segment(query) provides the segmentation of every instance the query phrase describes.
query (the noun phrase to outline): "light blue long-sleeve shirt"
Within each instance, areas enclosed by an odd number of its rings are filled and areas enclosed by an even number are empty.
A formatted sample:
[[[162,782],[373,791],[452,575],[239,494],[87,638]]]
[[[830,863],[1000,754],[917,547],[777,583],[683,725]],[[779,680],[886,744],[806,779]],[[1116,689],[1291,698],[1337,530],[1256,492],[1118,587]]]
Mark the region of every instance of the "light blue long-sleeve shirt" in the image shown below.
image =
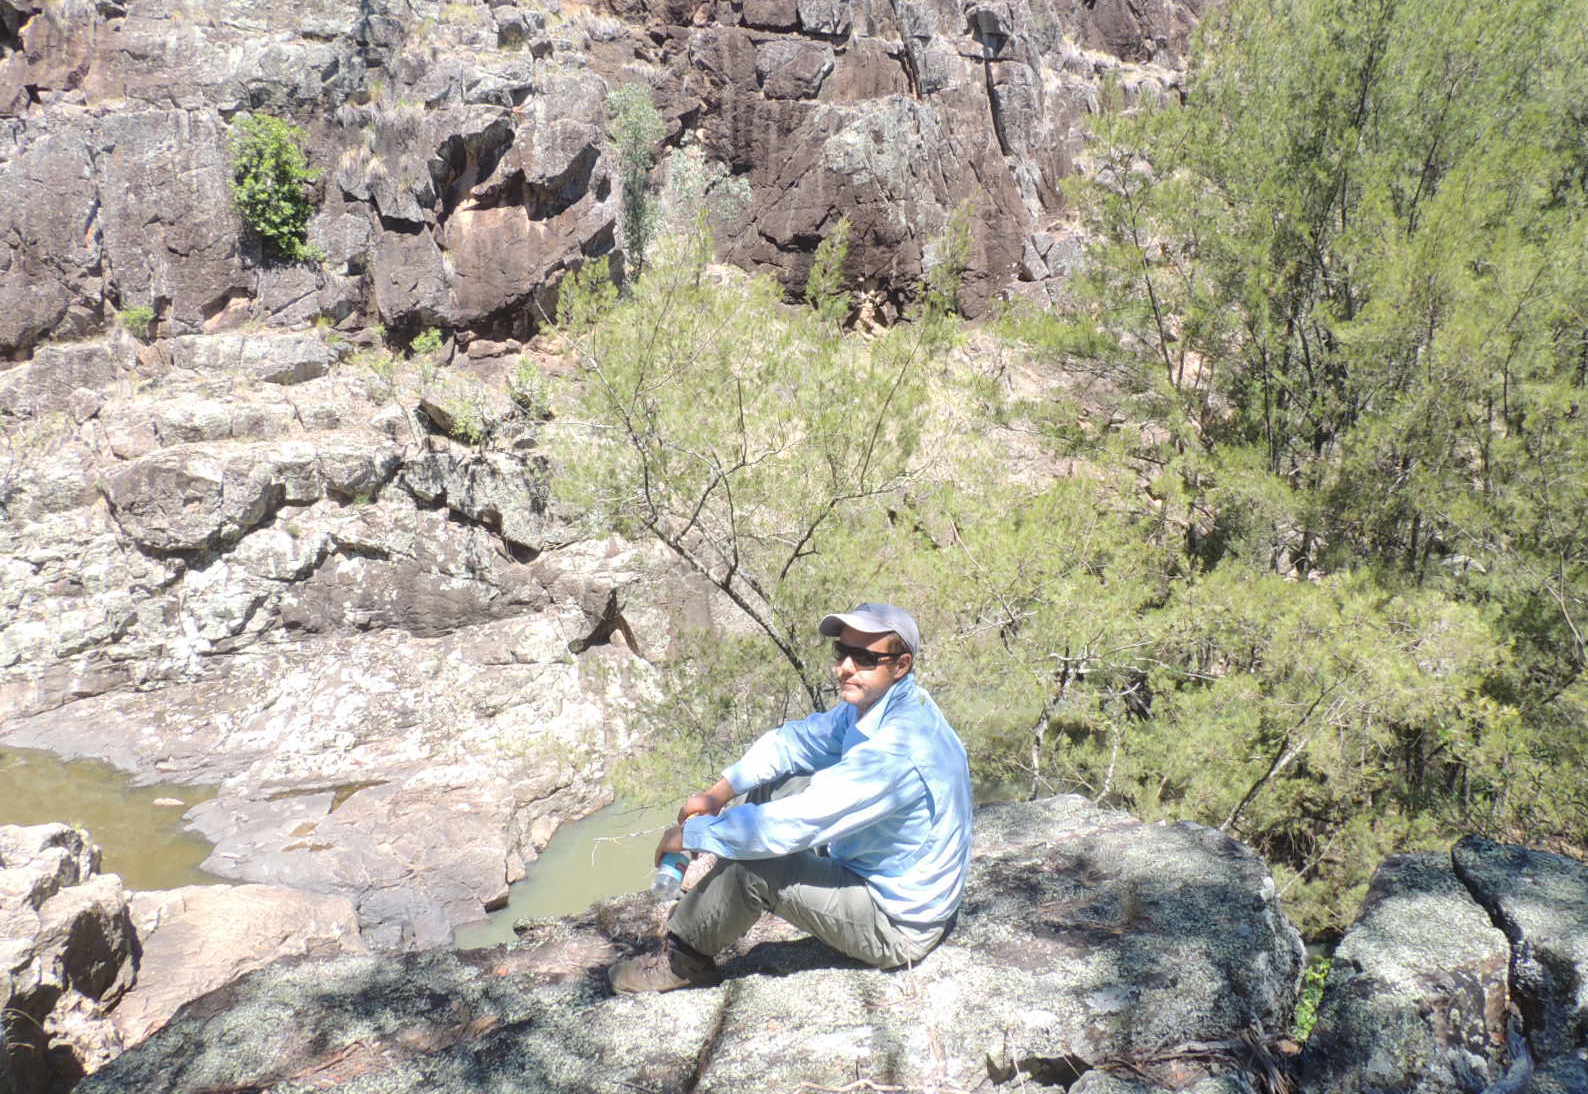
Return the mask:
[[[894,684],[863,717],[850,702],[784,725],[761,736],[723,776],[738,794],[785,775],[812,774],[806,789],[762,805],[744,804],[713,817],[696,815],[683,825],[683,846],[732,859],[771,858],[826,844],[833,859],[864,879],[879,907],[896,923],[922,928],[946,922],[959,906],[971,852],[972,795],[964,745],[912,673]]]

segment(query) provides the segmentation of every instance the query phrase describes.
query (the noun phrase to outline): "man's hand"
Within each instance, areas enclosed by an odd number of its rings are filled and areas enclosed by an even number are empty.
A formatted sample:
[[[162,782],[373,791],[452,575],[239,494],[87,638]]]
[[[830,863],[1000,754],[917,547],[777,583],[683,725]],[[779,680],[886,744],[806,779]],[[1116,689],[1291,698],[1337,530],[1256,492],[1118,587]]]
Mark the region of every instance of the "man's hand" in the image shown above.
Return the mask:
[[[681,852],[685,850],[682,840],[682,824],[671,826],[665,830],[656,848],[653,865],[660,866],[662,858],[665,854],[672,852]]]
[[[692,816],[701,815],[717,815],[735,795],[731,784],[725,779],[721,779],[707,790],[691,795],[682,806],[677,818],[680,825]]]

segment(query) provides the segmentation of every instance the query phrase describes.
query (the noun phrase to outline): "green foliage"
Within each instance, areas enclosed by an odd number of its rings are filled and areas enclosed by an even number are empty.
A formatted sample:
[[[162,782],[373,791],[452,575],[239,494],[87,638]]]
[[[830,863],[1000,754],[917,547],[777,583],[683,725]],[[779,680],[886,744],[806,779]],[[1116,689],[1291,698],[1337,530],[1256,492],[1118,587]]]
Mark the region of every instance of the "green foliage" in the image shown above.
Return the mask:
[[[1372,870],[1388,852],[1443,847],[1468,830],[1583,855],[1588,821],[1588,691],[1583,634],[1588,608],[1588,431],[1580,426],[1588,371],[1588,147],[1581,139],[1588,59],[1580,15],[1563,0],[1484,6],[1435,0],[1232,0],[1204,18],[1186,105],[1099,117],[1093,178],[1073,191],[1098,241],[1072,308],[1059,315],[1011,305],[994,324],[1015,360],[997,366],[956,352],[951,314],[973,241],[965,208],[933,247],[921,313],[873,342],[840,335],[843,233],[822,242],[802,310],[783,307],[773,286],[709,270],[698,248],[664,249],[623,299],[598,263],[570,278],[558,315],[585,368],[582,430],[562,434],[572,496],[604,526],[656,537],[735,602],[749,626],[711,643],[689,635],[648,716],[670,744],[629,769],[650,786],[697,784],[764,726],[830,698],[812,622],[835,603],[875,597],[909,604],[927,636],[922,675],[965,739],[979,779],[1078,791],[1149,818],[1196,819],[1247,841],[1270,861],[1289,911],[1311,937],[1336,933],[1354,918]],[[1021,375],[1062,368],[1067,390],[1036,398],[1018,389]],[[1316,1011],[1304,1001],[1298,1037]]]
[[[558,298],[558,325],[565,333],[576,339],[589,336],[600,321],[609,314],[619,301],[619,292],[612,279],[608,257],[603,256],[584,264],[575,270],[560,288]]]
[[[667,179],[656,208],[654,246],[675,252],[678,259],[701,271],[710,260],[715,246],[710,223],[713,218],[730,218],[739,214],[750,202],[750,187],[747,178],[730,176],[720,164],[708,161],[699,143],[686,138],[682,146],[670,154],[667,161]]]
[[[959,313],[958,294],[965,272],[969,268],[974,243],[972,209],[966,200],[958,205],[948,219],[941,234],[928,245],[925,261],[926,270],[923,297],[924,311],[929,316],[944,316]]]
[[[1310,1036],[1318,1018],[1318,1010],[1332,965],[1332,958],[1319,955],[1311,957],[1304,972],[1301,993],[1296,1006],[1292,1029],[1295,1040],[1305,1042]]]
[[[427,328],[414,338],[410,346],[411,353],[416,356],[430,356],[439,352],[443,344],[443,338],[440,331],[435,328]]]
[[[655,106],[649,88],[639,84],[626,84],[611,92],[608,98],[609,136],[616,146],[622,209],[622,231],[627,258],[633,274],[637,276],[643,268],[649,243],[655,228],[657,213],[650,191],[650,174],[656,163],[656,145],[666,133],[666,126]]]
[[[356,367],[366,367],[371,373],[375,398],[383,401],[395,398],[397,391],[397,361],[389,351],[381,348],[373,348],[357,351],[349,361]]]
[[[823,554],[843,533],[843,521],[886,504],[908,480],[917,439],[928,349],[919,330],[903,330],[875,342],[836,339],[811,311],[783,306],[775,283],[728,273],[705,276],[693,255],[665,252],[619,299],[600,264],[591,264],[563,285],[559,308],[564,333],[575,346],[585,373],[581,417],[595,428],[559,433],[567,461],[561,489],[600,523],[654,536],[722,591],[772,645],[815,703],[824,692],[826,673],[806,652],[810,613],[832,592],[813,585]]]
[[[321,257],[306,241],[308,223],[314,211],[311,187],[320,171],[310,168],[302,147],[303,131],[278,117],[253,113],[235,123],[231,137],[232,195],[246,226],[260,237],[269,256],[288,261],[308,261]]]
[[[475,391],[452,391],[443,401],[442,407],[448,419],[447,435],[474,447],[480,447],[488,442],[493,432],[491,423],[483,403]]]
[[[122,327],[141,340],[148,339],[156,314],[149,306],[140,305],[120,310],[117,314],[117,321]]]
[[[806,301],[822,320],[840,327],[847,318],[851,309],[851,295],[843,288],[845,279],[844,266],[847,260],[850,246],[851,226],[848,217],[842,217],[817,247],[803,293]]]
[[[509,398],[520,411],[532,419],[543,420],[551,416],[550,401],[544,376],[534,362],[525,357],[520,357],[514,372],[508,383]]]
[[[1337,929],[1353,912],[1368,866],[1387,850],[1436,845],[1464,829],[1580,847],[1588,796],[1550,773],[1585,756],[1580,704],[1588,585],[1588,495],[1581,483],[1588,433],[1574,423],[1585,392],[1588,206],[1580,132],[1588,59],[1580,9],[1562,0],[1531,0],[1503,7],[1422,1],[1234,0],[1203,20],[1187,106],[1100,118],[1093,181],[1072,190],[1097,237],[1080,306],[1046,352],[1087,363],[1111,381],[1123,407],[1164,424],[1159,441],[1141,453],[1164,513],[1183,527],[1190,573],[1165,604],[1162,659],[1173,671],[1150,675],[1154,711],[1135,736],[1175,728],[1146,747],[1129,803],[1224,824],[1270,856],[1309,930]],[[1212,740],[1228,750],[1239,776],[1216,786],[1195,767],[1213,762]],[[1294,616],[1276,614],[1256,600],[1262,590]]]
[[[1087,366],[1097,367],[1119,353],[1119,341],[1087,316],[1071,314],[1062,315],[1040,308],[1028,301],[1016,297],[1003,306],[994,319],[993,328],[1002,338],[1023,345],[1039,358],[1064,359],[1071,368],[1083,372]]]
[[[1510,554],[1511,542],[1464,543],[1470,527],[1514,527],[1509,510],[1580,513],[1582,490],[1545,487],[1541,478],[1585,454],[1576,432],[1554,426],[1582,384],[1581,306],[1588,288],[1583,186],[1570,184],[1584,154],[1558,134],[1576,129],[1588,57],[1575,4],[1533,0],[1496,10],[1473,3],[1336,4],[1315,0],[1244,0],[1207,19],[1189,107],[1121,119],[1104,126],[1097,185],[1078,191],[1106,242],[1093,268],[1094,296],[1129,349],[1125,367],[1160,392],[1168,414],[1185,415],[1185,441],[1252,446],[1267,472],[1293,485],[1287,547],[1297,564],[1339,566],[1368,552],[1426,579],[1443,554]],[[1581,575],[1582,551],[1560,526],[1533,528],[1571,582]]]
[[[784,659],[769,656],[765,637],[685,632],[669,670],[660,677],[661,695],[641,709],[637,728],[650,739],[666,745],[624,757],[614,768],[615,791],[626,801],[651,804],[675,803],[700,786],[701,774],[721,770],[736,760],[751,741],[770,726],[809,713],[809,698]]]

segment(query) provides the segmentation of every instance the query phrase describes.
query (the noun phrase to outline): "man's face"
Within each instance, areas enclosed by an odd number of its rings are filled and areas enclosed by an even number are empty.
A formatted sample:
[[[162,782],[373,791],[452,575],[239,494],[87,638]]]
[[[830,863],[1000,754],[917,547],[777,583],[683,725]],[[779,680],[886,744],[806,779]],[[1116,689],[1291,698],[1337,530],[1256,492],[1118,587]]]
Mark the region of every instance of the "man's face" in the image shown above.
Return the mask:
[[[893,653],[894,648],[899,644],[891,632],[880,634],[861,632],[846,626],[837,640],[836,650],[842,647],[867,651],[880,657],[880,661],[871,668],[860,667],[854,655],[835,656],[834,673],[838,684],[840,698],[855,705],[862,715],[869,710],[895,682],[909,673],[914,657],[909,652]],[[862,661],[871,659],[860,654]]]

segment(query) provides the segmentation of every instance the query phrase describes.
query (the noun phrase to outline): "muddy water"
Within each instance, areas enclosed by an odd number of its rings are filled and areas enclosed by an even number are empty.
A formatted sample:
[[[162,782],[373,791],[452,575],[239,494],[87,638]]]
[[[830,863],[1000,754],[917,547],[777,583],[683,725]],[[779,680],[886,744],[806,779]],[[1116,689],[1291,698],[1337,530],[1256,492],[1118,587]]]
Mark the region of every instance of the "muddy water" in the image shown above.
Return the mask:
[[[663,828],[675,819],[677,806],[641,809],[612,805],[584,819],[560,827],[538,860],[529,866],[526,878],[511,887],[509,904],[480,922],[456,929],[453,944],[460,949],[485,947],[514,940],[513,924],[523,919],[577,914],[598,901],[649,888],[655,844]],[[977,803],[1024,800],[1030,797],[1029,787],[1022,783],[979,782],[974,789]]]
[[[214,796],[214,788],[185,785],[132,786],[128,774],[97,761],[65,761],[46,751],[0,747],[0,824],[33,824],[58,821],[85,827],[103,850],[103,870],[119,874],[130,889],[156,889],[221,882],[198,868],[212,848],[206,841],[182,829],[181,818],[187,809]],[[522,919],[575,914],[604,899],[648,888],[655,843],[662,829],[672,821],[677,806],[639,809],[614,804],[587,818],[561,826],[523,881],[512,886],[509,904],[478,923],[458,928],[454,943],[460,948],[482,947],[513,940],[513,924]],[[1000,787],[978,786],[979,802],[1025,796]]]
[[[0,746],[0,824],[69,823],[86,829],[103,851],[102,870],[120,875],[128,888],[141,890],[170,888],[192,884],[213,884],[221,881],[197,868],[212,848],[205,840],[182,830],[181,817],[189,807],[214,796],[214,788],[185,785],[131,786],[131,776],[109,765],[90,760],[66,761],[48,752]]]
[[[513,924],[522,919],[580,913],[597,901],[649,888],[655,845],[663,829],[676,817],[677,805],[642,810],[615,804],[581,820],[560,826],[538,859],[528,867],[526,878],[511,887],[509,904],[481,922],[457,928],[453,944],[460,949],[478,948],[514,940]]]

